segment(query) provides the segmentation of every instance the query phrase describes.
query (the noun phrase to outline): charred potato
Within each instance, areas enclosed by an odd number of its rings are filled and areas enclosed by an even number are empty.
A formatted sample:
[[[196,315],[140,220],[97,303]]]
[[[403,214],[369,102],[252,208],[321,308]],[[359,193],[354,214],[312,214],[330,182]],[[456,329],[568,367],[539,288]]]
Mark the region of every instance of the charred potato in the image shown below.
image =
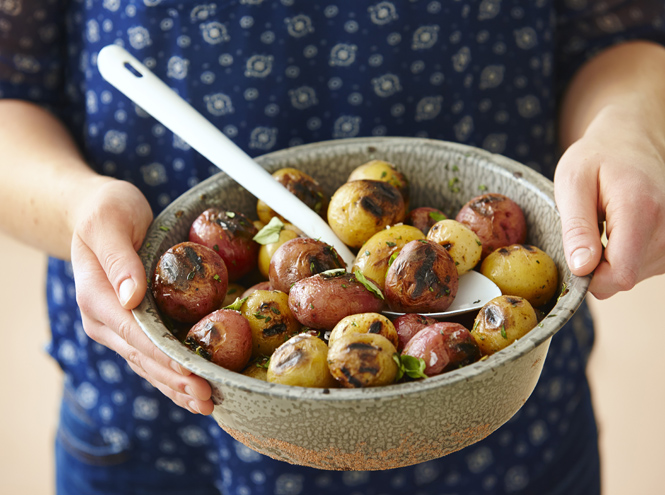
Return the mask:
[[[249,323],[252,335],[252,358],[271,355],[273,351],[293,335],[300,331],[301,326],[292,313],[288,305],[288,296],[281,291],[255,290],[243,303],[240,311]]]
[[[275,350],[270,360],[267,372],[267,380],[272,383],[295,386],[323,388],[336,388],[337,383],[332,376],[327,363],[328,347],[324,341],[317,337],[315,333],[305,332],[292,337]]]
[[[418,228],[423,234],[427,235],[432,226],[439,221],[447,219],[447,216],[441,211],[432,207],[427,207],[419,207],[412,210],[406,216],[404,223]]]
[[[241,371],[247,364],[250,358],[252,350],[252,334],[246,319],[235,311],[222,309],[213,312],[202,319],[190,329],[185,339],[185,344],[191,348],[200,355],[218,365],[232,371]]]
[[[385,281],[385,299],[392,310],[408,313],[422,313],[444,311],[451,305],[457,293],[458,287],[458,278],[457,269],[452,259],[446,250],[437,243],[426,240],[412,241],[405,245],[388,270]]]
[[[329,335],[328,342],[329,346],[332,346],[335,340],[349,333],[371,333],[385,336],[396,348],[399,343],[399,338],[394,325],[388,318],[378,313],[360,313],[358,314],[350,315],[344,318],[337,323]]]
[[[268,381],[267,378],[267,371],[270,357],[262,356],[258,358],[250,361],[249,363],[242,372],[243,375],[247,376],[264,381]]]
[[[396,187],[404,199],[405,209],[408,209],[409,199],[410,194],[409,187],[409,183],[405,175],[401,172],[392,164],[388,162],[380,160],[371,160],[353,170],[348,179],[347,182],[366,179],[373,180],[378,180],[387,182]]]
[[[292,168],[284,168],[275,171],[272,175],[275,179],[304,203],[318,214],[325,218],[329,200],[323,189],[317,181],[305,172]],[[259,220],[265,224],[269,222],[272,217],[277,216],[283,221],[287,221],[278,215],[262,200],[258,200],[257,205],[257,213]]]
[[[434,318],[429,317],[415,313],[407,313],[396,318],[393,322],[393,324],[397,332],[399,339],[398,345],[396,346],[398,351],[401,352],[414,335],[424,328],[437,322]]]
[[[558,286],[558,269],[552,258],[536,246],[515,244],[510,246],[499,248],[486,257],[480,268],[480,272],[494,282],[501,290],[502,294],[519,296],[527,299],[532,306],[538,307],[548,302],[554,295]]]
[[[397,189],[387,182],[372,180],[356,180],[342,185],[332,196],[328,210],[328,223],[337,236],[348,246],[359,248],[374,234],[382,230],[387,226],[402,222],[405,216],[405,207],[403,198]]]
[[[288,241],[299,237],[299,234],[296,230],[288,228],[288,224],[285,224],[284,228],[280,230],[278,239],[277,241],[261,245],[259,249],[258,262],[258,268],[260,273],[267,279],[269,278],[269,272],[270,262],[276,250],[283,244]]]
[[[471,333],[483,355],[490,355],[506,347],[529,332],[538,322],[536,312],[526,299],[516,296],[502,295],[491,300],[483,306],[476,317]]]
[[[335,340],[328,352],[328,365],[333,377],[345,388],[357,388],[387,385],[393,383],[397,377],[398,366],[393,357],[397,353],[394,345],[382,335],[370,333],[348,333]]]
[[[527,233],[525,217],[521,208],[511,199],[503,195],[495,193],[488,193],[473,198],[462,207],[456,216],[456,220],[466,225],[477,234],[482,244],[482,259],[496,249],[513,244],[521,244],[525,242]]]
[[[300,237],[288,241],[283,244],[274,252],[269,265],[269,278],[273,288],[288,294],[292,285],[304,278],[332,269],[346,268],[335,248],[322,241],[309,238]]]
[[[482,253],[482,244],[476,233],[467,226],[455,220],[447,219],[438,222],[432,226],[426,238],[437,243],[446,249],[451,256],[457,268],[458,275],[462,275],[473,269],[480,261]]]
[[[219,308],[225,298],[228,284],[228,277],[226,267],[220,256],[213,250],[203,245],[190,242],[184,242],[176,245],[167,250],[159,259],[155,268],[151,289],[157,305],[165,315],[179,322],[188,323],[195,323],[206,315]]]
[[[320,330],[332,330],[337,323],[344,317],[357,313],[380,312],[384,306],[383,296],[376,293],[366,287],[355,275],[346,273],[343,269],[334,274],[326,273],[318,274],[301,280],[294,285],[289,293],[288,298],[289,307],[298,321],[305,326]]]
[[[413,240],[424,239],[425,237],[420,230],[412,226],[404,225],[396,225],[380,231],[375,234],[362,246],[357,255],[353,267],[353,272],[357,269],[361,271],[365,276],[375,281],[382,290],[384,286],[386,272],[391,262],[404,245]]]

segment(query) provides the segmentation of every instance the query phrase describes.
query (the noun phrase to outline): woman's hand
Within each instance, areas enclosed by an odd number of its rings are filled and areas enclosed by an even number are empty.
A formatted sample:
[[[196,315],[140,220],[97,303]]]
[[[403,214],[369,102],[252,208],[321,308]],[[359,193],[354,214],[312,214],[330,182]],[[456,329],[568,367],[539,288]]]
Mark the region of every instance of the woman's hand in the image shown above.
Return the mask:
[[[159,350],[138,326],[130,310],[138,305],[143,298],[147,287],[146,275],[137,253],[152,218],[151,208],[139,190],[127,182],[101,177],[90,179],[88,199],[77,206],[74,217],[74,229],[71,247],[71,255],[76,287],[77,301],[81,311],[83,325],[87,335],[97,342],[115,351],[127,361],[130,367],[178,405],[196,413],[210,414],[213,408],[210,385],[203,379],[192,374]]]

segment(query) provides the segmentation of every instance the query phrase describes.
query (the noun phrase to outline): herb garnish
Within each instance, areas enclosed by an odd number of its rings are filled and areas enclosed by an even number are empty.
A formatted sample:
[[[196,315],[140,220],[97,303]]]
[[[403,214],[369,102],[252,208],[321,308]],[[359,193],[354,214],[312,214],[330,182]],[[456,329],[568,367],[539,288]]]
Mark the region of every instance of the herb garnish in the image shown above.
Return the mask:
[[[363,273],[359,270],[355,270],[354,275],[359,282],[368,290],[374,294],[383,301],[385,299],[380,289],[374,283],[367,279]]]
[[[396,352],[393,356],[393,360],[398,364],[398,371],[396,377],[396,381],[400,380],[405,374],[412,379],[427,378],[427,376],[424,372],[426,365],[424,359],[406,355],[398,355]]]
[[[429,217],[436,222],[438,222],[447,219],[447,217],[442,213],[433,211],[429,213]]]
[[[236,298],[234,302],[231,304],[223,308],[224,309],[228,309],[232,310],[239,311],[244,303],[248,298],[246,297],[244,298]]]
[[[262,245],[272,244],[279,240],[279,236],[284,226],[283,222],[280,221],[278,217],[273,217],[268,224],[263,227],[253,238],[254,241]]]

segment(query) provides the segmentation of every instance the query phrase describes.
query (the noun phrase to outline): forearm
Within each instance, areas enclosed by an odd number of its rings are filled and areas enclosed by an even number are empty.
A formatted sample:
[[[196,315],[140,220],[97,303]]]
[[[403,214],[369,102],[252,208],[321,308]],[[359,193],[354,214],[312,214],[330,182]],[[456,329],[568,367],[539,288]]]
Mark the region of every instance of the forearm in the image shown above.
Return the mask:
[[[2,152],[0,163],[0,228],[10,235],[51,255],[65,259],[69,259],[71,242],[77,207],[81,206],[98,183],[109,180],[96,174],[87,166],[65,127],[47,111],[29,103],[15,100],[0,100],[0,148]]]

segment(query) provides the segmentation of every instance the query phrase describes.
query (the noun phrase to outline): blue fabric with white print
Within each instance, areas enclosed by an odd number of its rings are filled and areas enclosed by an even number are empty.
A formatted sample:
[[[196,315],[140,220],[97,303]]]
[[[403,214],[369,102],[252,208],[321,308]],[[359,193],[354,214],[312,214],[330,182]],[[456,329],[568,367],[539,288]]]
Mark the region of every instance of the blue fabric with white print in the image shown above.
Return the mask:
[[[573,71],[600,49],[626,39],[641,38],[663,42],[665,18],[663,1],[579,0],[422,0],[401,1],[225,0],[204,2],[184,0],[46,0],[42,1],[0,0],[0,97],[28,99],[51,108],[67,123],[91,166],[101,173],[133,182],[144,192],[156,213],[176,197],[217,171],[210,163],[105,82],[96,69],[96,53],[113,42],[124,46],[252,156],[314,141],[374,135],[418,136],[461,142],[514,158],[551,177],[557,158],[555,119],[558,99]],[[531,398],[514,418],[487,439],[460,452],[416,466],[383,472],[325,472],[281,463],[262,456],[230,438],[210,418],[194,416],[176,406],[132,372],[122,358],[86,337],[75,301],[74,281],[69,263],[51,259],[47,291],[52,331],[50,351],[67,375],[57,444],[58,494],[108,493],[343,494],[504,494],[599,493],[596,433],[584,369],[593,341],[592,322],[585,305],[553,340],[542,376]]]

